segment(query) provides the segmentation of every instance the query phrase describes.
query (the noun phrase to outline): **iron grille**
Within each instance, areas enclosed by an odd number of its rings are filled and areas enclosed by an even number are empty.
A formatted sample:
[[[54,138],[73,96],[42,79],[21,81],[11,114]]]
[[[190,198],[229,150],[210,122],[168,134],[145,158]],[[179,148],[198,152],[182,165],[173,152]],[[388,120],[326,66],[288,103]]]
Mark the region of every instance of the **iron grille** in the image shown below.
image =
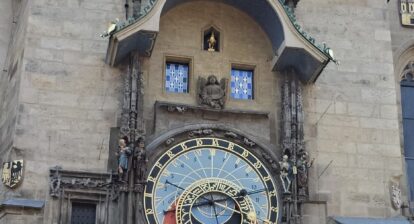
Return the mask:
[[[72,205],[71,224],[95,224],[96,216],[96,205],[94,204],[80,203],[72,203]]]

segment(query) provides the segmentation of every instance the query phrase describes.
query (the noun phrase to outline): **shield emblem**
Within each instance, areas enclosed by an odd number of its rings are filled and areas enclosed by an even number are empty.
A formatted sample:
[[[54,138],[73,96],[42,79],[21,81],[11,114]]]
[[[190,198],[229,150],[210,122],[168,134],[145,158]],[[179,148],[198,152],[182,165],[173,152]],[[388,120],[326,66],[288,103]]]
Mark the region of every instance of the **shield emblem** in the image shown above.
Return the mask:
[[[3,165],[2,176],[2,180],[3,184],[11,188],[15,187],[21,182],[23,174],[23,160],[15,160],[11,162],[4,162]]]

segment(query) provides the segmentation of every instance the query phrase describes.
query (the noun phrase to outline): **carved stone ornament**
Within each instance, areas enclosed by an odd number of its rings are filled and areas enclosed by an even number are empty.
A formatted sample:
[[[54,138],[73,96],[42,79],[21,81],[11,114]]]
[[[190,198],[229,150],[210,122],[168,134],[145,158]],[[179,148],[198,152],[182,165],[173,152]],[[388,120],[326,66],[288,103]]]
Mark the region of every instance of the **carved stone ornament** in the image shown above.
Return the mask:
[[[190,138],[199,136],[208,135],[212,135],[214,131],[211,129],[201,129],[197,130],[191,131],[190,130],[189,135]]]
[[[13,160],[15,161],[8,162],[4,162],[3,164],[2,177],[2,181],[4,185],[10,188],[14,188],[22,181],[23,177],[23,170],[24,164],[23,160]]]
[[[392,183],[391,188],[391,199],[393,208],[396,210],[400,209],[402,204],[401,191],[399,184],[395,183]]]
[[[222,78],[219,83],[217,78],[215,75],[211,75],[206,79],[202,77],[201,76],[198,80],[198,92],[197,96],[198,104],[204,106],[214,109],[223,109],[225,104],[226,96],[226,92],[227,80],[226,78]]]
[[[71,190],[82,191],[86,192],[93,191],[99,194],[106,194],[108,190],[112,188],[113,183],[111,174],[102,173],[102,174],[78,171],[73,171],[63,170],[62,167],[57,166],[50,169],[50,180],[49,184],[50,194],[53,197],[61,197],[64,189],[67,191]]]

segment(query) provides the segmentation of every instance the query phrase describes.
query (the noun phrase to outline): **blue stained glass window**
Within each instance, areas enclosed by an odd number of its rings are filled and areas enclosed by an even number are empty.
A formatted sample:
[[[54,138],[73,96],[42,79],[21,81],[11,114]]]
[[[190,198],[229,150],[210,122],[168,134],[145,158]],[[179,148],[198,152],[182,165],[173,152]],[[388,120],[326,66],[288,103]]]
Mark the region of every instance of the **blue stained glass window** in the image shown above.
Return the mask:
[[[253,71],[251,70],[246,70],[232,69],[231,74],[231,97],[234,99],[238,99],[249,100],[253,99]]]
[[[189,64],[173,63],[167,62],[166,65],[166,72],[165,87],[167,92],[174,93],[188,93],[189,68]]]

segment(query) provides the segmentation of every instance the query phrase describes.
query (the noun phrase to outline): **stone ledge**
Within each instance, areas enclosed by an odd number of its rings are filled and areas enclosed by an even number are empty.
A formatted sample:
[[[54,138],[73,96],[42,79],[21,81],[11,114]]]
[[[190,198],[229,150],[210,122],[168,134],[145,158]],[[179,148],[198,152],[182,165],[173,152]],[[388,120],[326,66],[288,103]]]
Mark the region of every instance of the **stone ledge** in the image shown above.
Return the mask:
[[[4,207],[6,208],[10,207],[21,208],[40,209],[44,208],[45,202],[44,200],[22,199],[24,198],[11,198],[13,199],[9,199],[3,202],[1,202],[0,207]]]
[[[209,112],[225,114],[240,114],[247,115],[262,116],[269,117],[269,112],[256,111],[250,110],[245,110],[223,109],[214,109],[202,106],[197,106],[185,104],[173,103],[161,101],[156,101],[155,106],[155,108],[164,108],[168,110],[169,112],[173,112],[184,113],[191,110],[191,111],[198,112],[198,111],[205,112]]]

